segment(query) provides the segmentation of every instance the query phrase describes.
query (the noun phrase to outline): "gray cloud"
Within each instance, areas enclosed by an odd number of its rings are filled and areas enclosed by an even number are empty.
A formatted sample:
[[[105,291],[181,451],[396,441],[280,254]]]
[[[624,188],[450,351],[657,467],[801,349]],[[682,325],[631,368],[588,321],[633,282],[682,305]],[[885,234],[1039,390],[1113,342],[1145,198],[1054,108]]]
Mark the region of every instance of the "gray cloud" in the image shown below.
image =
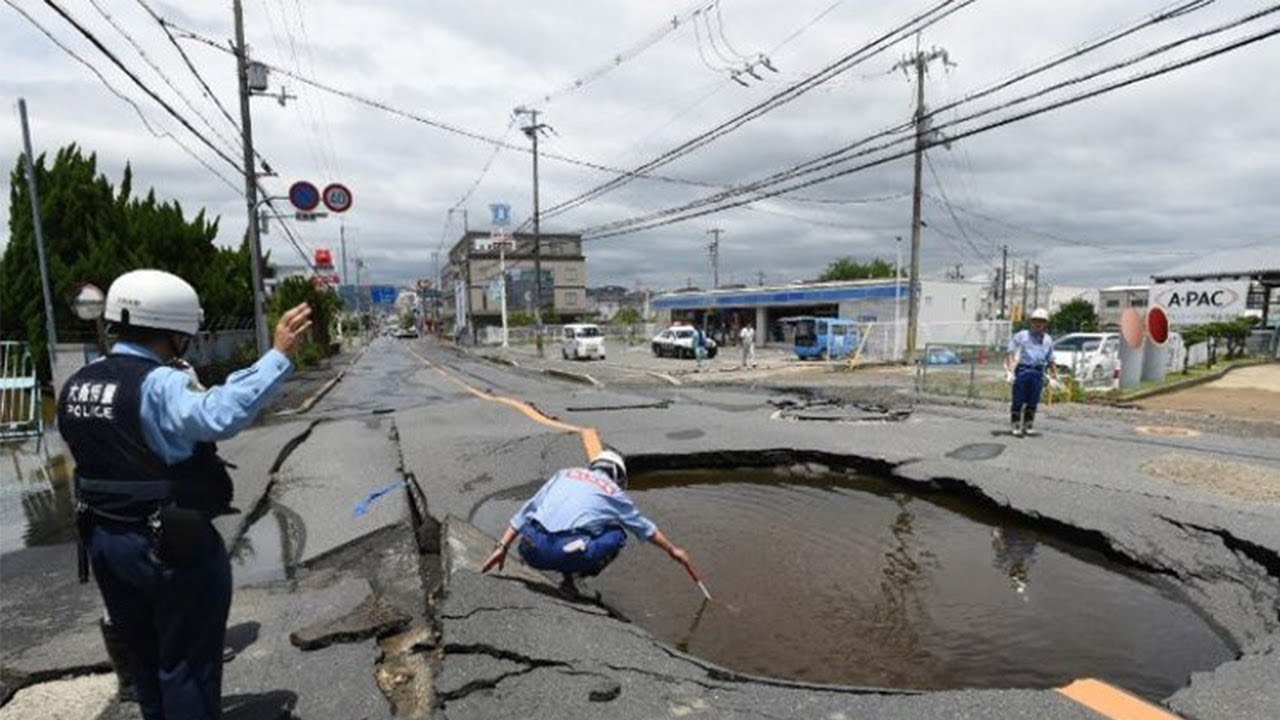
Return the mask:
[[[1280,130],[1270,110],[1280,104],[1280,88],[1268,71],[1280,62],[1280,42],[1271,40],[1193,68],[930,152],[941,188],[927,169],[924,189],[955,204],[963,233],[939,202],[925,202],[924,267],[929,274],[961,262],[970,276],[987,270],[1001,243],[1017,258],[1040,263],[1046,281],[1093,285],[1141,279],[1196,252],[1273,240],[1280,251],[1280,206],[1275,201]],[[480,133],[502,136],[513,107],[562,86],[689,8],[688,2],[540,2],[341,3],[325,0],[304,3],[246,2],[249,41],[257,56],[340,87]],[[542,117],[558,131],[544,141],[546,150],[621,168],[638,164],[765,98],[926,5],[844,3],[783,48],[773,48],[830,4],[828,0],[803,0],[782,5],[757,0],[723,0],[724,32],[744,54],[768,50],[781,73],[745,89],[704,67],[689,26],[584,89],[555,97]],[[280,194],[293,179],[342,180],[354,190],[355,206],[346,218],[350,254],[362,254],[374,280],[398,282],[429,273],[447,211],[473,183],[490,154],[490,147],[276,78],[301,98],[284,109],[268,99],[253,100],[257,146],[281,175],[266,183]],[[590,281],[663,286],[710,283],[706,229],[723,227],[722,279],[750,283],[761,270],[770,282],[813,276],[836,255],[893,257],[896,236],[910,237],[910,197],[863,204],[818,204],[782,198],[642,233],[587,243]],[[245,231],[243,200],[169,141],[149,135],[133,111],[7,7],[0,42],[6,69],[0,95],[29,99],[36,143],[45,151],[73,141],[98,154],[103,170],[116,179],[127,161],[133,164],[136,186],[221,217],[220,241],[232,245]],[[750,181],[910,118],[913,86],[889,67],[911,48],[904,44],[659,172],[723,184]],[[945,47],[959,66],[931,69],[925,93],[934,108],[1168,5],[1084,0],[1054,7],[1014,0],[983,0],[926,32],[924,45]],[[649,212],[700,197],[703,189],[641,180],[546,223],[547,230],[569,230]],[[202,94],[159,29],[134,2],[101,0],[224,135],[234,133]],[[472,227],[487,227],[487,203],[507,200],[522,218],[530,212],[530,155],[503,150],[467,204]],[[1238,4],[1214,4],[1027,84],[1035,88],[1245,12]],[[237,185],[234,171],[189,137],[39,2],[22,5],[136,100],[156,125],[173,132]],[[910,188],[911,162],[904,159],[795,193],[806,197],[855,199],[899,194]],[[229,11],[218,3],[154,2],[161,15],[217,39],[231,36]],[[542,202],[550,206],[607,179],[607,175],[547,159],[542,164]],[[189,112],[86,1],[67,6],[176,107]],[[234,114],[234,60],[217,50],[186,42],[187,51]],[[338,223],[333,219],[295,226],[307,247],[338,247]],[[0,130],[6,165],[22,147],[15,119]],[[290,264],[297,258],[277,229],[264,240],[274,257]],[[446,248],[461,234],[457,217],[444,236]],[[0,193],[0,221],[8,218],[8,196]],[[527,144],[517,130],[507,140]]]

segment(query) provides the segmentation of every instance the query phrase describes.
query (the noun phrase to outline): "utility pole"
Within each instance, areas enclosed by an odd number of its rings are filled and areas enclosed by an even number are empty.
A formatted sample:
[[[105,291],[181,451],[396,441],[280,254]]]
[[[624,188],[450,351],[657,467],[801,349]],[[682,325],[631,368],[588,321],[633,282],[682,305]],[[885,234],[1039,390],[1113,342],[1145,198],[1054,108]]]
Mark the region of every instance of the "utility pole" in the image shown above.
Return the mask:
[[[38,188],[25,99],[20,98],[18,102],[23,135],[27,181],[32,210],[32,218],[46,320],[46,343],[50,366],[50,378],[55,395],[61,390],[56,376],[57,368],[56,346],[57,340],[51,289],[42,224],[41,204],[39,199]]]
[[[543,337],[542,302],[541,250],[539,188],[539,166],[538,137],[540,132],[551,129],[549,125],[537,123],[539,111],[518,106],[514,111],[517,115],[524,114],[530,116],[530,124],[521,129],[532,142],[533,168],[533,209],[535,285],[534,294],[534,317],[536,329],[536,343],[537,353],[540,358],[545,356]],[[554,284],[553,286],[553,307],[554,305]]]
[[[340,220],[340,243],[341,251],[342,273],[342,283],[349,283],[346,245],[345,234],[345,223]]]
[[[241,132],[243,151],[243,166],[248,223],[247,229],[250,249],[252,291],[254,296],[254,310],[257,352],[260,357],[269,348],[269,342],[263,304],[262,259],[257,218],[257,177],[255,169],[252,128],[249,101],[250,96],[247,49],[244,39],[243,16],[241,0],[233,0],[238,85],[241,120]]]
[[[916,352],[919,311],[920,277],[920,259],[922,224],[922,183],[923,155],[927,141],[928,129],[925,121],[924,80],[928,64],[936,59],[948,65],[949,59],[945,50],[935,48],[927,52],[919,50],[919,36],[917,36],[917,49],[914,55],[905,58],[895,65],[895,69],[900,68],[909,73],[909,69],[914,69],[916,81],[916,107],[914,115],[915,135],[913,209],[909,293],[908,322],[906,349],[908,356]]]
[[[1029,279],[1029,262],[1024,259],[1024,269],[1022,279],[1022,288],[1021,319],[1025,322],[1029,314],[1027,307]]]
[[[1039,282],[1039,266],[1037,263],[1034,267],[1034,302],[1033,306],[1038,308],[1040,305]]]
[[[1007,318],[1007,299],[1008,271],[1008,248],[1006,244],[1002,248],[1002,264],[1000,276],[1000,308],[999,319],[1003,320]]]
[[[902,251],[902,236],[897,236],[896,241],[896,252],[894,294],[894,356],[895,360],[901,359],[902,348],[901,343],[900,298]]]
[[[719,288],[719,268],[718,264],[720,237],[724,231],[719,228],[714,228],[706,232],[714,237],[708,248],[709,254],[713,272],[713,288]]]

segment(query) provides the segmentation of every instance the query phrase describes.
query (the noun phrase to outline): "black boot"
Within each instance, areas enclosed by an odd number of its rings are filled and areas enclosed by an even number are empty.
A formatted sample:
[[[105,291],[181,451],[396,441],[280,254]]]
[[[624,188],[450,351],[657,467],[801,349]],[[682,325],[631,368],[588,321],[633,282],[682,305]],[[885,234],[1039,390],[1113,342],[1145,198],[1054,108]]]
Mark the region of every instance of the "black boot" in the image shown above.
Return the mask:
[[[105,647],[118,680],[118,701],[123,702],[137,702],[134,684],[134,677],[128,648],[112,624],[101,618],[99,623],[103,638]]]

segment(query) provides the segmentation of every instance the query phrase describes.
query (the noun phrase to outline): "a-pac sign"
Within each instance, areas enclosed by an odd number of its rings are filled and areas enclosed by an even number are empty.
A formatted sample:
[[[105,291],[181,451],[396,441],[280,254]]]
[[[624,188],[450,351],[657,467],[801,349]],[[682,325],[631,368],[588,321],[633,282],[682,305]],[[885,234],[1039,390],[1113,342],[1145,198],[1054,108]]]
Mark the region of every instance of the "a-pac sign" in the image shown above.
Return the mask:
[[[1236,318],[1245,313],[1249,284],[1247,280],[1226,282],[1180,282],[1153,285],[1150,290],[1150,304],[1164,306],[1171,324],[1188,325]]]

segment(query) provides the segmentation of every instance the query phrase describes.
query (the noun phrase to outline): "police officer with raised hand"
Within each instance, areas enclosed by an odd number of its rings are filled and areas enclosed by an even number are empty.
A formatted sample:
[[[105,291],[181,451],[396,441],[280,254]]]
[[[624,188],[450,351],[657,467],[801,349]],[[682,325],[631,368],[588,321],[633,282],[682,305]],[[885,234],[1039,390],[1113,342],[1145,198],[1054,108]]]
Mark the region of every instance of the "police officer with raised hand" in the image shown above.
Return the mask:
[[[75,481],[82,545],[133,673],[137,697],[145,720],[218,718],[221,713],[222,656],[231,595],[231,568],[225,545],[209,520],[231,512],[232,482],[213,442],[232,437],[251,422],[292,370],[291,359],[310,325],[311,309],[303,303],[286,312],[275,327],[273,348],[252,366],[229,376],[224,384],[205,391],[180,363],[204,316],[195,289],[181,278],[158,270],[137,270],[119,276],[108,290],[105,316],[118,339],[107,356],[85,366],[67,381],[58,400],[58,424],[76,462]]]

